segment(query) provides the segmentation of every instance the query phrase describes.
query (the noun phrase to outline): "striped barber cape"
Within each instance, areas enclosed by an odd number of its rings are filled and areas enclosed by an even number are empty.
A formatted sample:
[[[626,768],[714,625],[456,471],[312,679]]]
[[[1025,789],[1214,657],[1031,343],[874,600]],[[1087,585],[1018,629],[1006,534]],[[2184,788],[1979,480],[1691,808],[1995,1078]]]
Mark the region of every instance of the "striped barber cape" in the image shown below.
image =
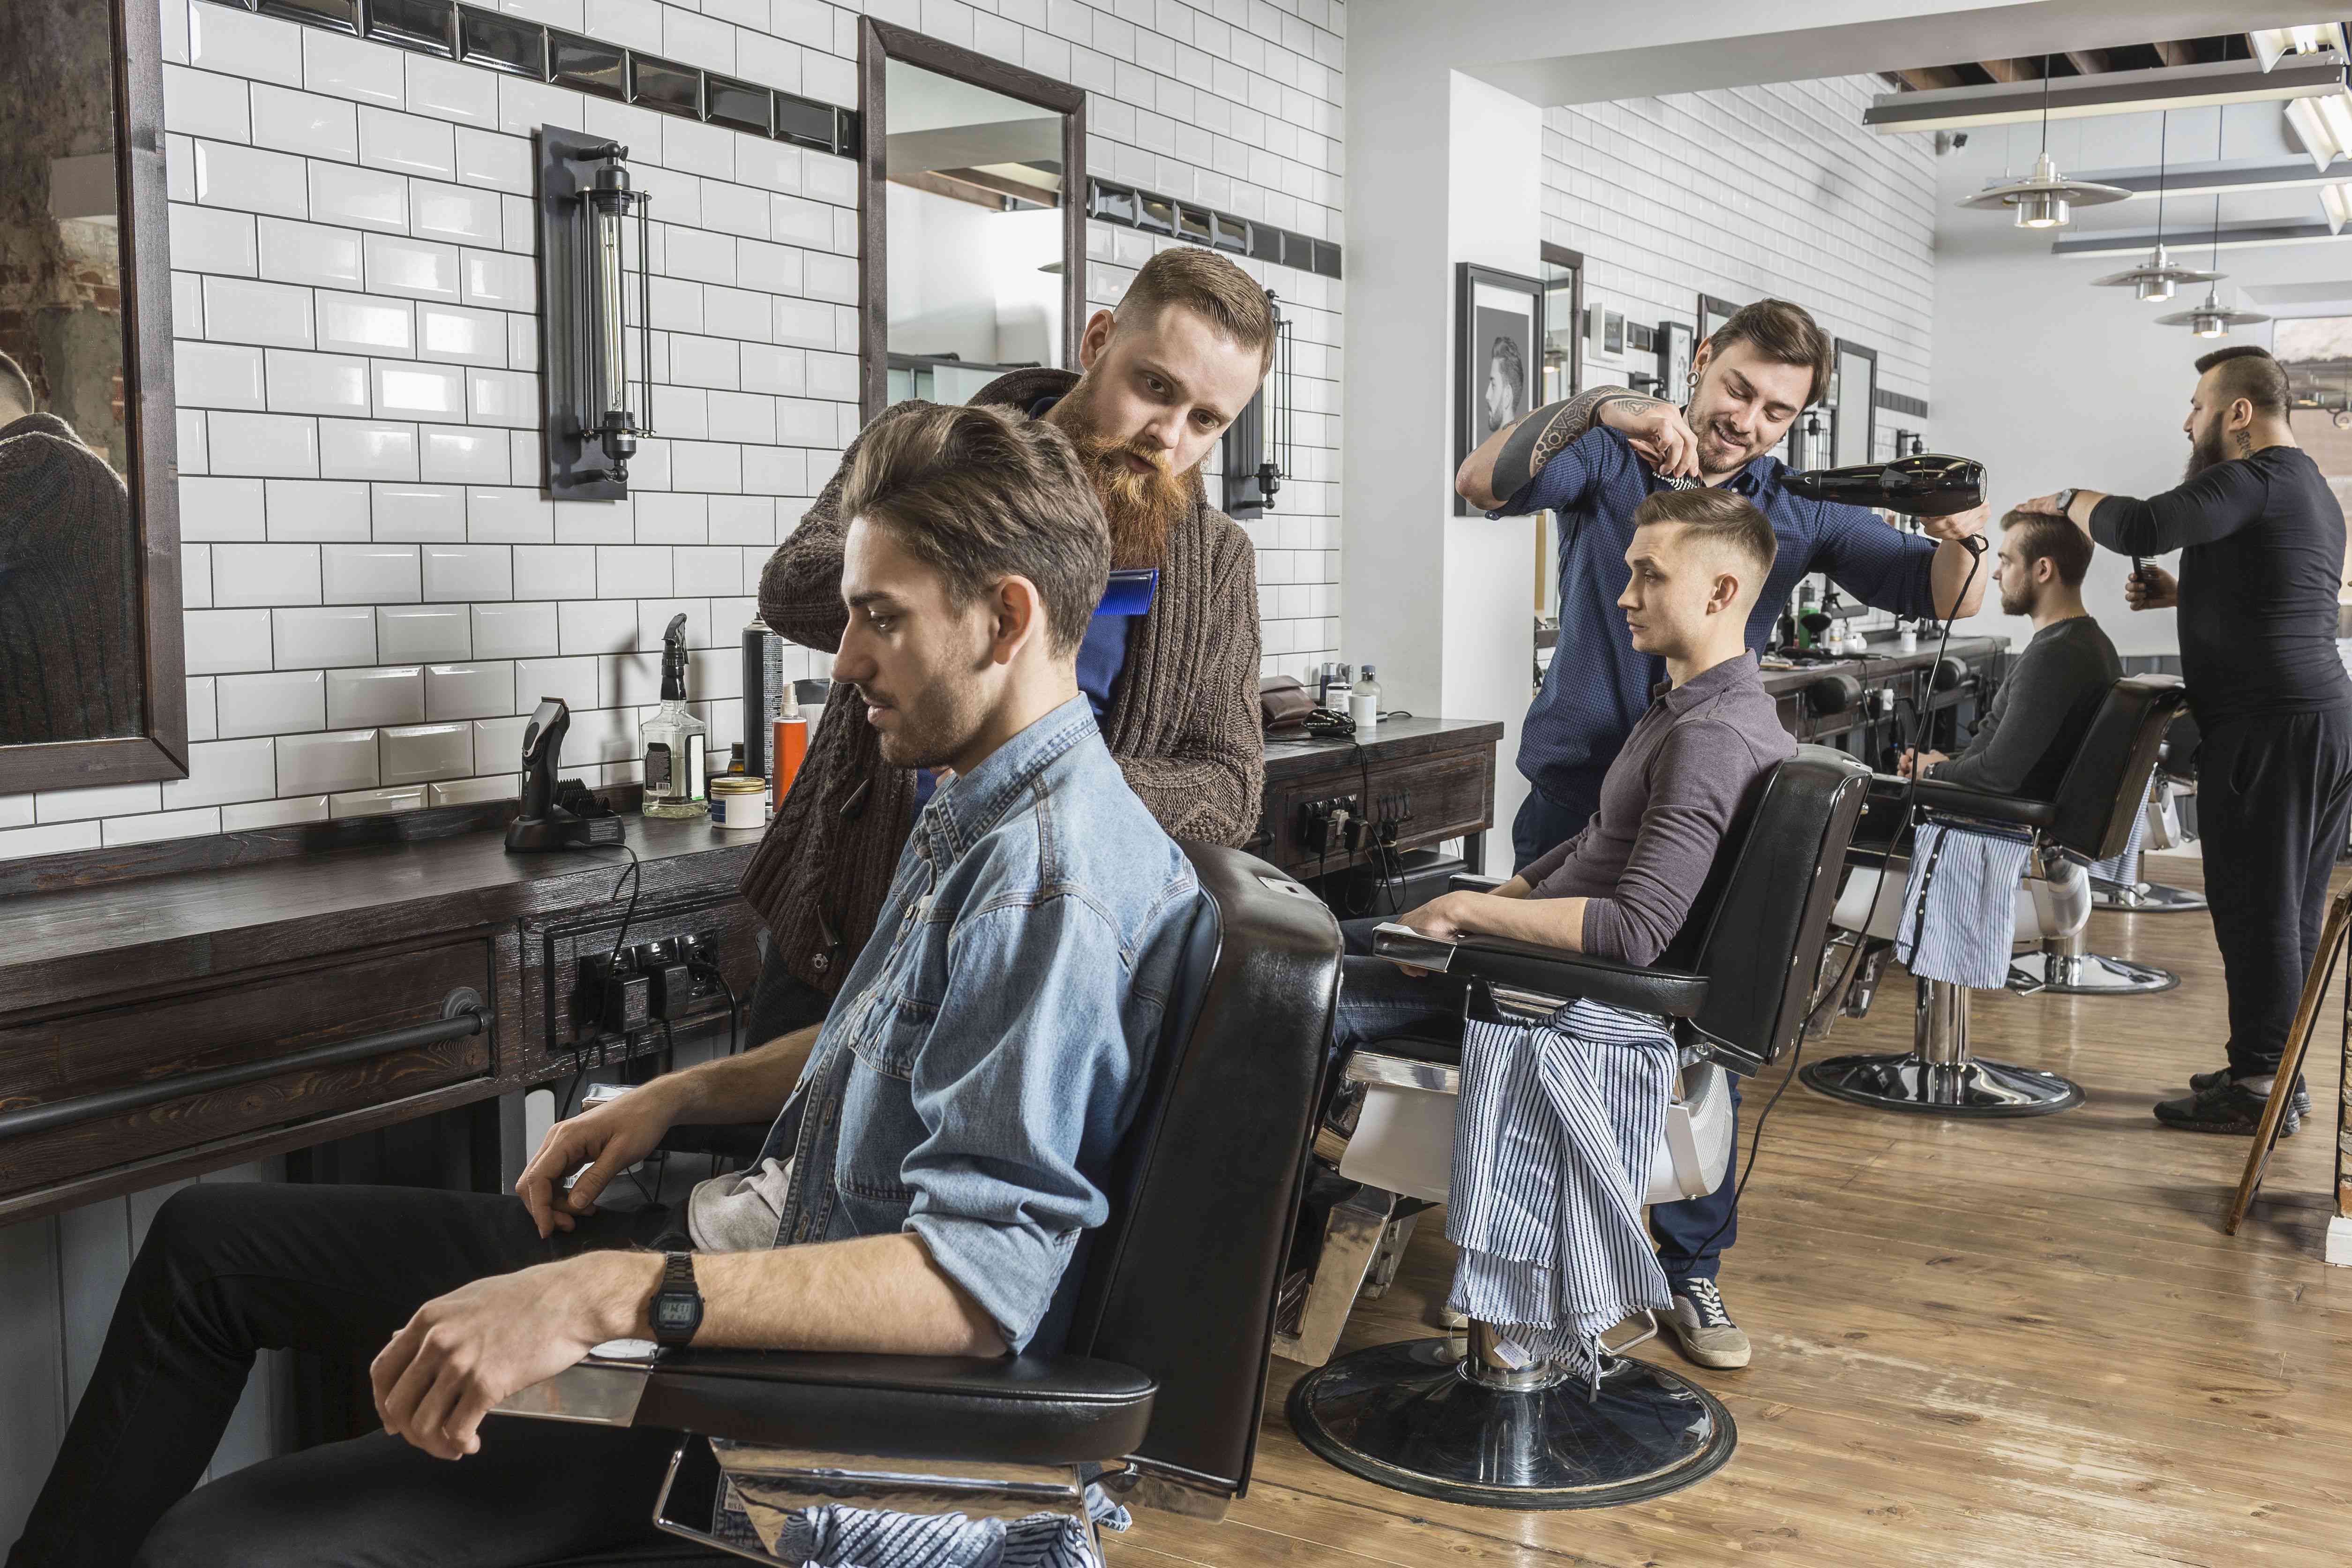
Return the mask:
[[[1446,1232],[1460,1250],[1449,1305],[1490,1327],[1532,1359],[1550,1358],[1579,1373],[1597,1393],[1601,1334],[1639,1310],[1664,1310],[1672,1299],[1641,1217],[1651,1164],[1661,1141],[1678,1061],[1674,1039],[1659,1017],[1578,999],[1538,1026],[1465,1023]]]
[[[1974,989],[1999,989],[2006,984],[2015,930],[2015,897],[2031,847],[2030,837],[1982,826],[1927,821],[1916,830],[1902,916],[1897,927],[1895,956],[1916,978],[1944,981]]]

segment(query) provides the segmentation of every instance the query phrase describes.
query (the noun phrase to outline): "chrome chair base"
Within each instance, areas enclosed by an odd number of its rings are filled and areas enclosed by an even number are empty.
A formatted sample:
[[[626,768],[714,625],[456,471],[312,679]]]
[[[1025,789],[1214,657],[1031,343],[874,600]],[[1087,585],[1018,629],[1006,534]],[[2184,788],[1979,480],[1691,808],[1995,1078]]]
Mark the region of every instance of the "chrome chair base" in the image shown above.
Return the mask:
[[[2111,956],[2093,953],[2067,954],[2035,951],[2012,956],[2008,988],[2021,994],[2045,994],[2093,995],[2156,994],[2178,987],[2180,977],[2167,970]]]
[[[1832,1098],[1877,1108],[1920,1113],[1990,1119],[2037,1116],[2066,1110],[2083,1103],[2085,1092],[2076,1084],[2055,1074],[1976,1058],[1938,1064],[1908,1053],[1845,1056],[1801,1068],[1800,1077],[1808,1087]]]
[[[2144,882],[2134,884],[2109,882],[2095,878],[2091,881],[2091,902],[2094,909],[2126,913],[2171,913],[2204,910],[2209,907],[2205,895],[2166,885]]]
[[[1293,1428],[1310,1449],[1344,1470],[1403,1493],[1479,1506],[1523,1510],[1561,1510],[1612,1506],[1652,1498],[1686,1487],[1722,1467],[1737,1446],[1736,1426],[1722,1402],[1694,1383],[1644,1361],[1607,1357],[1596,1400],[1580,1378],[1563,1377],[1537,1387],[1511,1388],[1478,1379],[1459,1339],[1435,1338],[1377,1346],[1345,1356],[1302,1378],[1289,1395],[1288,1413]]]

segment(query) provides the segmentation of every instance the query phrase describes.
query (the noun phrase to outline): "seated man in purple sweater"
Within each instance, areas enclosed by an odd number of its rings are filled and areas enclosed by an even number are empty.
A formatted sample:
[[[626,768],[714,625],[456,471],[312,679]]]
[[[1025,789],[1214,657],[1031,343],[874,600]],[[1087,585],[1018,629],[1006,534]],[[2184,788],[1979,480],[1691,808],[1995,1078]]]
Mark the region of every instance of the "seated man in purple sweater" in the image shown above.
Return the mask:
[[[1769,521],[1748,500],[1723,489],[1654,492],[1639,505],[1626,557],[1633,576],[1620,600],[1636,651],[1664,658],[1667,679],[1607,771],[1597,812],[1584,828],[1492,893],[1451,892],[1402,916],[1402,922],[1435,938],[1495,935],[1639,964],[1653,963],[1680,930],[1728,826],[1765,774],[1796,752],[1745,641],[1748,614],[1770,571],[1777,547]],[[1349,953],[1334,1035],[1342,1049],[1393,1037],[1458,1038],[1464,981],[1410,973],[1370,955],[1373,919],[1348,924]],[[1659,1234],[1661,1258],[1675,1298],[1672,1327],[1691,1358],[1707,1365],[1746,1365],[1748,1349],[1738,1328],[1714,1324],[1717,1238]]]

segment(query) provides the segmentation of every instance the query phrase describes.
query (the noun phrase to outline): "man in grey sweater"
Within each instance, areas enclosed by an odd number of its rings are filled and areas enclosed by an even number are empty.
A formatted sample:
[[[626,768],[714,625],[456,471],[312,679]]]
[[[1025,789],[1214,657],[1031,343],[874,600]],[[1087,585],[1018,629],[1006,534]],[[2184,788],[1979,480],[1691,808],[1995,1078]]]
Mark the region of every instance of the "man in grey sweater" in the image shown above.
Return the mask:
[[[2111,640],[2084,606],[2080,587],[2094,552],[2089,539],[2063,519],[2014,510],[2006,515],[1994,579],[2005,615],[2031,616],[2035,633],[2016,660],[1967,746],[1957,757],[1928,751],[1920,775],[1998,795],[2052,799],[2073,757],[2074,747],[2122,670]],[[1900,768],[1907,776],[1915,760],[1906,751]]]

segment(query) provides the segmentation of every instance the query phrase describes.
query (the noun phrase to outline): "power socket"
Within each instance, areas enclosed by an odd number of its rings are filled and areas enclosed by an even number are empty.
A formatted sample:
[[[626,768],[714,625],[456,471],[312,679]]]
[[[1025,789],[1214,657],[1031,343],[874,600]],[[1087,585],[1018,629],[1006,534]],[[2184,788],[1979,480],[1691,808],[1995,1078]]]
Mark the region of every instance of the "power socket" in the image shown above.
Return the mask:
[[[1307,850],[1320,855],[1352,850],[1360,843],[1363,821],[1360,796],[1351,794],[1307,803],[1301,806],[1300,839]]]

